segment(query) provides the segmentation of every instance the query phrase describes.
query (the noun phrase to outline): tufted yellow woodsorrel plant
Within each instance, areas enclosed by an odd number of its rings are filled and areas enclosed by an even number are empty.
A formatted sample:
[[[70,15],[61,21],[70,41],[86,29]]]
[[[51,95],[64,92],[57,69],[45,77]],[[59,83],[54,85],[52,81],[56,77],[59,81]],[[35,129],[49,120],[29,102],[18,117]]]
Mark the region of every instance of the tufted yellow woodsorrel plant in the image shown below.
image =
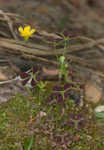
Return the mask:
[[[24,38],[26,41],[30,38],[28,37],[32,37],[32,35],[37,31],[34,29],[30,29],[32,28],[28,25],[29,26],[24,27],[24,29],[20,26],[18,30],[19,30],[21,36],[24,37]]]

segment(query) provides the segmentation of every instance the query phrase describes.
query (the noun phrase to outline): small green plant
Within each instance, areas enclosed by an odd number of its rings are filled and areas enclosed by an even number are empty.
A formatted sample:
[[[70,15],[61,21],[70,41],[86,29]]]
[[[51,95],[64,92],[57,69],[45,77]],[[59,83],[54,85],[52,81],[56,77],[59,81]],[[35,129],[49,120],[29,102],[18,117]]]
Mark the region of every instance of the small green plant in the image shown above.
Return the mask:
[[[24,141],[24,145],[23,143],[24,150],[31,150],[32,148],[32,146],[34,142],[34,136],[33,136],[29,139],[25,139]]]
[[[68,79],[67,78],[67,71],[68,65],[65,61],[65,56],[60,56],[59,59],[59,79],[61,79],[64,75],[64,80]]]
[[[3,129],[6,127],[6,122],[8,118],[5,112],[4,112],[0,114],[0,128]]]
[[[65,31],[63,32],[60,34],[59,33],[60,38],[54,39],[49,40],[49,43],[53,44],[53,47],[55,55],[57,59],[57,61],[59,65],[59,78],[60,80],[63,76],[65,81],[67,80],[68,72],[68,64],[66,59],[66,55],[67,49],[69,46],[69,42],[74,36],[69,35],[67,31]],[[61,46],[63,47],[63,52],[61,56],[58,56],[57,51],[57,47],[58,47]]]
[[[31,90],[35,91],[33,96],[35,101],[34,102],[38,109],[36,111],[36,107],[34,107],[35,119],[33,119],[33,123],[34,121],[35,123],[39,121],[37,129],[38,128],[40,127],[40,130],[44,136],[48,134],[49,135],[51,131],[47,132],[47,126],[51,126],[52,127],[48,127],[53,129],[54,134],[50,134],[53,135],[53,140],[56,144],[57,145],[59,150],[63,149],[63,145],[65,145],[67,149],[68,147],[69,149],[69,143],[73,141],[74,138],[76,138],[76,134],[81,132],[85,130],[85,127],[87,122],[86,118],[84,118],[83,114],[79,113],[73,111],[68,114],[69,111],[77,105],[80,101],[80,97],[76,95],[76,91],[74,90],[73,85],[68,81],[67,80],[68,74],[69,76],[68,68],[68,64],[66,54],[67,56],[67,50],[71,36],[66,32],[64,32],[60,34],[60,38],[52,41],[53,47],[54,52],[58,63],[59,68],[58,81],[56,85],[56,81],[48,91],[47,84],[47,80],[46,82],[42,80],[42,74],[41,69],[37,66],[33,66],[30,72],[23,72],[20,76],[22,80],[22,82],[24,86],[28,84],[32,85],[31,86]],[[30,140],[25,139],[24,144],[24,150],[31,150],[33,143],[34,139],[32,136]],[[18,29],[23,32],[23,35],[26,41],[30,36],[30,34],[27,34],[30,31],[26,32],[27,35],[26,36],[23,30],[24,29]],[[57,53],[57,48],[61,46],[63,49],[62,55]],[[39,117],[44,114],[45,113],[44,117]],[[45,128],[45,123],[47,124],[46,127],[46,131]],[[77,137],[80,138],[80,135]],[[80,149],[83,147],[79,146],[81,147]],[[34,116],[34,115],[30,115],[33,116]]]
[[[75,103],[74,99],[70,99],[69,101],[69,105],[72,106],[74,103],[75,105]]]

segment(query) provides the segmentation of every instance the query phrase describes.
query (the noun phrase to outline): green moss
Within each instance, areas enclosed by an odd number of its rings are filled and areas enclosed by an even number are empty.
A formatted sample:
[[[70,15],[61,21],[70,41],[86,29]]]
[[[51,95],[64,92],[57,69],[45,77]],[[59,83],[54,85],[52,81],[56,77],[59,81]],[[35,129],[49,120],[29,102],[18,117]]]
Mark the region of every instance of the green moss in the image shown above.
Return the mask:
[[[33,137],[34,135],[34,141],[32,146],[32,150],[36,149],[37,150],[51,150],[53,149],[53,144],[55,147],[58,143],[55,141],[54,136],[59,134],[60,133],[64,134],[65,132],[73,134],[73,139],[78,134],[81,138],[79,141],[73,142],[69,145],[69,149],[75,150],[74,149],[77,142],[77,148],[81,150],[93,150],[91,149],[98,150],[103,150],[103,148],[104,144],[102,143],[97,142],[97,140],[103,140],[104,136],[101,134],[104,129],[104,124],[100,125],[99,131],[98,129],[98,125],[96,120],[94,116],[90,119],[88,118],[90,114],[88,108],[81,108],[72,103],[69,103],[67,99],[67,101],[65,101],[64,105],[56,105],[50,106],[43,103],[39,104],[35,101],[37,97],[27,96],[23,96],[20,94],[18,94],[9,101],[0,105],[0,116],[1,116],[0,120],[5,122],[4,126],[0,128],[0,149],[7,150],[11,150],[11,149],[15,150],[19,149],[20,142],[23,147],[24,141],[26,139],[30,139],[32,135]],[[68,126],[67,127],[63,126],[62,128],[62,123],[66,122],[68,118],[70,113],[78,113],[82,111],[84,116],[88,121],[84,130],[83,129],[79,132],[75,131]],[[38,115],[40,111],[44,111],[47,115],[45,117],[41,118],[37,118],[36,116]],[[36,118],[30,123],[29,124],[30,116],[34,117]],[[91,136],[91,140],[89,141],[88,142],[87,135]],[[56,150],[62,147],[58,146],[57,149],[54,148]],[[95,138],[99,137],[99,139]]]

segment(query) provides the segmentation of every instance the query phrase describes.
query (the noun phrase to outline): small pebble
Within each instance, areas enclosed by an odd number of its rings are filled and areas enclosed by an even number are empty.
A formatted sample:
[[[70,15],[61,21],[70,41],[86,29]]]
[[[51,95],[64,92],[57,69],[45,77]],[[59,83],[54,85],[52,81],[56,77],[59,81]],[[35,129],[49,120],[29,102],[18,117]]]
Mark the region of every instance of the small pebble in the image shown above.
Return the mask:
[[[101,106],[97,106],[94,110],[96,112],[104,112],[104,105],[99,105]]]
[[[89,141],[93,138],[89,135],[86,136],[88,141]]]
[[[84,106],[84,102],[82,97],[81,97],[79,106],[82,107]]]
[[[89,82],[85,84],[85,89],[84,87],[85,93],[85,98],[89,103],[98,104],[96,103],[100,102],[102,95],[102,91],[98,85],[96,84],[94,84],[90,82]]]

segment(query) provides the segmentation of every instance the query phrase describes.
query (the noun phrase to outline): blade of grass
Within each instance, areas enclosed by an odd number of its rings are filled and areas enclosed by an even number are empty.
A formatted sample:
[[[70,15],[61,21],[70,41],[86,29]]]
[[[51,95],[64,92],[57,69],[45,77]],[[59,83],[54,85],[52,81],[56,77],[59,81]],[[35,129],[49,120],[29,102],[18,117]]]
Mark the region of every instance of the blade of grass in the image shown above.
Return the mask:
[[[32,136],[30,140],[29,144],[27,148],[27,150],[31,150],[33,144],[34,138],[34,136]]]
[[[33,135],[30,139],[30,140],[25,139],[24,142],[24,150],[31,150],[33,144],[34,138],[34,137]]]

